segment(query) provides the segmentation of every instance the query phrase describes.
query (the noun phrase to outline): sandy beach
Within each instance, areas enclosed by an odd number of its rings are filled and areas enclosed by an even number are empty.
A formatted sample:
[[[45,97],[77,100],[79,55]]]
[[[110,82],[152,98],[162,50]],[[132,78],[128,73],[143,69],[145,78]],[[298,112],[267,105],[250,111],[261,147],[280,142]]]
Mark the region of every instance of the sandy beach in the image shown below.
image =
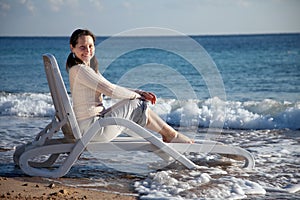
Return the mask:
[[[70,187],[59,184],[54,182],[50,180],[48,181],[39,177],[0,177],[0,199],[63,199],[101,199],[110,200],[114,199],[129,200],[134,200],[138,197],[129,189],[125,191],[118,192],[118,188],[107,188],[101,192],[96,190],[80,188]]]

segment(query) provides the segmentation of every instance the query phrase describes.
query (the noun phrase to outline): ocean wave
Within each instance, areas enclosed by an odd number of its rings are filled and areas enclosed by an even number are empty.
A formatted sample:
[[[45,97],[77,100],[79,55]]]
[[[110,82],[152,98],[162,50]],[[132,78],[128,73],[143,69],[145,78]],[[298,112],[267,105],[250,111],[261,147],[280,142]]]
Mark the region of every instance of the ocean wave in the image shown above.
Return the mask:
[[[54,115],[54,107],[52,101],[52,99],[50,93],[10,93],[9,93],[4,92],[0,93],[0,116],[7,116],[30,117],[50,117]]]
[[[222,128],[235,129],[289,129],[296,130],[300,129],[300,125],[299,121],[300,115],[300,102],[281,102],[270,99],[266,99],[261,101],[247,101],[243,102],[237,101],[223,101],[216,97],[203,100],[187,100],[165,99],[159,98],[156,105],[150,107],[166,121],[173,126],[183,126],[181,127],[197,126],[206,128],[208,127],[212,127],[212,124],[221,124]],[[50,93],[10,93],[2,92],[0,95],[0,116],[36,117],[52,117],[54,114],[54,109]],[[105,101],[105,105],[111,105],[112,103],[109,99]]]

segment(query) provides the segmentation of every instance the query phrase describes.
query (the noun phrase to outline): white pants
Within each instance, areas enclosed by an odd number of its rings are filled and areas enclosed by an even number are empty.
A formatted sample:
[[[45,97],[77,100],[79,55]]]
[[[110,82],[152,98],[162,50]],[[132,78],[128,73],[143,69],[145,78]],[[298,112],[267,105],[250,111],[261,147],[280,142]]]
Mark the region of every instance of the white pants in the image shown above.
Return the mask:
[[[132,121],[144,127],[146,125],[147,121],[147,110],[148,106],[147,102],[137,99],[133,99],[135,100],[123,100],[121,101],[104,111],[104,114],[100,116],[96,116],[93,118],[85,120],[78,122],[80,130],[83,134],[90,128],[92,124],[97,123],[98,118],[109,117],[117,117],[127,119]],[[113,125],[115,126],[109,126],[100,128],[97,134],[93,137],[92,141],[103,142],[108,142],[114,139],[119,135],[121,134],[124,129],[124,127]]]

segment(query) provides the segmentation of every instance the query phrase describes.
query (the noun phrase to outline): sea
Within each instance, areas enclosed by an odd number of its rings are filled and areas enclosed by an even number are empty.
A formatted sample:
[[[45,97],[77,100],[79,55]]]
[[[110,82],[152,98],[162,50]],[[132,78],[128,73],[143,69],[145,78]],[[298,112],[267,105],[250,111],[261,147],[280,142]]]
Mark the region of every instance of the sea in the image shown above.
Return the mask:
[[[243,148],[252,153],[256,161],[255,169],[243,169],[240,161],[214,154],[197,154],[186,155],[201,167],[190,171],[175,163],[166,166],[158,156],[145,152],[122,152],[116,155],[110,152],[98,153],[84,152],[67,175],[59,179],[46,179],[75,187],[82,187],[103,191],[113,188],[115,193],[124,193],[143,199],[300,199],[300,33],[290,34],[213,35],[191,36],[182,35],[160,36],[129,36],[119,35],[112,37],[96,37],[96,55],[98,59],[100,72],[111,82],[131,88],[137,88],[153,92],[157,97],[157,103],[149,106],[174,128],[194,139],[208,139]],[[12,157],[17,146],[32,141],[35,137],[51,120],[55,113],[43,66],[42,55],[46,53],[52,53],[57,60],[70,97],[68,75],[65,69],[65,63],[70,50],[68,37],[0,37],[0,175],[11,177],[26,176],[14,163]],[[105,106],[111,106],[115,101],[105,96]]]

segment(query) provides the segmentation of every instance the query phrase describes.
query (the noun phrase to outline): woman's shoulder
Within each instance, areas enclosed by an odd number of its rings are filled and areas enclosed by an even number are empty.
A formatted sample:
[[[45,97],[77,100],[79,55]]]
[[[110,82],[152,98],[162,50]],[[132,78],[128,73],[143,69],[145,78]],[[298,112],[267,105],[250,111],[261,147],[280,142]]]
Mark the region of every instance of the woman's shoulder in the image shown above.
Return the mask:
[[[71,68],[70,68],[69,72],[71,76],[77,75],[80,74],[85,75],[94,76],[95,73],[93,69],[83,64],[78,64],[76,65],[75,65]]]
[[[89,67],[85,66],[87,65],[82,64],[78,64],[73,66],[72,66],[69,71],[71,72],[72,71],[85,70],[83,71],[88,70],[89,70]]]
[[[73,68],[70,69],[76,68],[74,69],[78,68],[83,67],[88,67],[86,65],[82,64],[77,64],[71,67]]]

